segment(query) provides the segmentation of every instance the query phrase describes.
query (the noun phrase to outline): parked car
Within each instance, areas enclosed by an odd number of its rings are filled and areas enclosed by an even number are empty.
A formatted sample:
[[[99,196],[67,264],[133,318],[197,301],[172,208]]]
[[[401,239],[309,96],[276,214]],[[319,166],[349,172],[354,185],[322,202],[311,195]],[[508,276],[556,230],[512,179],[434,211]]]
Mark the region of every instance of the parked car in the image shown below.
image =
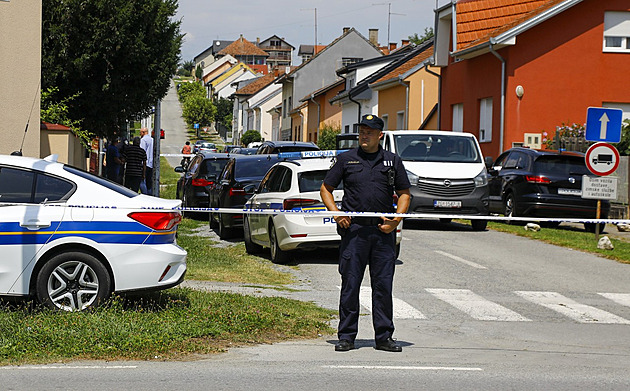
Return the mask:
[[[230,158],[220,175],[217,181],[210,191],[209,204],[211,208],[233,208],[242,209],[245,204],[271,166],[280,160],[277,156],[273,157],[266,155],[250,155],[230,154]],[[211,228],[218,228],[218,232],[221,239],[231,238],[235,234],[237,229],[241,229],[243,222],[243,213],[210,213],[209,222]]]
[[[282,152],[314,151],[320,150],[320,148],[315,144],[311,142],[291,141],[264,141],[258,148],[256,154],[276,154]]]
[[[194,156],[185,170],[182,166],[175,167],[175,171],[183,174],[177,182],[176,194],[176,198],[181,199],[183,207],[208,207],[209,194],[211,189],[230,158],[227,154],[202,151]]]
[[[518,147],[505,151],[492,163],[489,159],[488,178],[490,197],[490,211],[512,217],[573,218],[595,219],[598,200],[581,198],[582,175],[591,175],[586,166],[583,153],[531,149]],[[609,201],[601,201],[601,218],[607,218],[610,208]],[[597,226],[593,223],[585,223],[585,229],[593,232]],[[557,226],[560,222],[546,222],[546,226]]]
[[[192,151],[193,154],[197,153],[200,146],[202,144],[208,141],[201,139],[199,140],[198,140],[193,144]]]
[[[402,159],[412,186],[409,213],[418,213],[435,214],[438,218],[443,215],[489,216],[488,199],[487,173],[481,150],[475,136],[469,133],[445,131],[411,130],[397,130],[395,131],[385,131],[381,143],[385,149],[397,153]],[[472,230],[481,231],[486,229],[487,219],[471,219]],[[441,221],[450,222],[450,218],[442,217]]]
[[[216,144],[209,142],[204,142],[198,145],[197,152],[211,152],[215,153],[219,151],[218,150],[216,146]]]
[[[0,221],[2,265],[0,276],[0,295],[32,297],[48,308],[71,311],[78,311],[97,306],[114,292],[169,288],[177,285],[183,280],[186,270],[186,251],[177,245],[175,239],[181,213],[172,209],[181,206],[180,200],[167,200],[139,194],[108,180],[67,165],[56,162],[56,154],[42,159],[0,155]]]
[[[359,146],[358,133],[341,133],[336,135],[336,150],[342,150],[355,148]]]
[[[242,147],[239,145],[225,145],[223,148],[222,152],[225,153],[230,153],[233,149]]]
[[[323,216],[316,214],[257,214],[253,213],[244,215],[243,222],[245,250],[251,254],[260,253],[264,248],[270,248],[272,262],[281,264],[289,262],[296,250],[313,250],[321,248],[338,248],[341,239],[336,230],[336,223],[331,216]],[[327,210],[320,198],[320,188],[324,178],[332,163],[330,158],[323,159],[319,158],[281,162],[277,163],[268,171],[255,192],[245,205],[245,209],[280,209],[296,211],[306,211]],[[344,191],[341,186],[332,192],[335,200],[340,206]],[[397,230],[397,256],[400,250],[402,223]]]
[[[256,154],[257,148],[248,148],[238,147],[240,148],[236,148],[232,149],[230,153],[234,154],[251,155]]]

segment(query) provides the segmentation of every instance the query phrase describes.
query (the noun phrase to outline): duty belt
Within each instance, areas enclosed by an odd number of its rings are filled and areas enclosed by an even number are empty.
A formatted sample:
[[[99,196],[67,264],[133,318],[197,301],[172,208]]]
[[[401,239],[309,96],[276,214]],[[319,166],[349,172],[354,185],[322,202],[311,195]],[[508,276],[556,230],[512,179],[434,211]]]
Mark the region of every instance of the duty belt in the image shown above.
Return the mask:
[[[363,226],[376,226],[383,223],[382,219],[378,217],[352,217],[351,219],[352,223],[357,224]]]

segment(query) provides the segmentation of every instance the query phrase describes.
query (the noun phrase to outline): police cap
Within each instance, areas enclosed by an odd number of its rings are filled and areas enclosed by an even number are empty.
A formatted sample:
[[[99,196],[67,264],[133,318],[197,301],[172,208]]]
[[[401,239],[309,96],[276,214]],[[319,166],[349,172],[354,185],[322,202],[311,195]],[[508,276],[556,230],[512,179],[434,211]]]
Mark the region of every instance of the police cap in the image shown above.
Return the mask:
[[[362,118],[358,125],[361,126],[365,126],[382,131],[384,126],[384,123],[382,119],[375,115],[369,114],[365,114]]]

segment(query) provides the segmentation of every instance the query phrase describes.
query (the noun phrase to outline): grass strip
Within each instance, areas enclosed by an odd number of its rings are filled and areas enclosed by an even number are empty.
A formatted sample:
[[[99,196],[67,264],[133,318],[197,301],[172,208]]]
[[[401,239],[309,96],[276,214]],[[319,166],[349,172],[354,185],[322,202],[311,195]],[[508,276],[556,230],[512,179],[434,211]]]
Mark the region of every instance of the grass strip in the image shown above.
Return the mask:
[[[12,365],[92,359],[107,360],[141,360],[187,358],[192,354],[205,354],[221,352],[229,347],[304,338],[315,338],[319,335],[334,333],[328,324],[335,312],[319,308],[315,304],[274,297],[255,297],[229,293],[203,292],[180,288],[132,296],[117,296],[100,308],[86,312],[58,312],[22,304],[17,305],[2,302],[0,313],[0,365]]]
[[[525,230],[522,225],[511,225],[503,223],[489,222],[488,229],[513,234],[518,236],[525,237],[551,244],[576,250],[596,254],[608,259],[611,259],[623,263],[630,264],[630,243],[610,237],[609,238],[614,246],[614,250],[605,250],[597,248],[597,241],[593,233],[583,232],[562,228],[542,228],[539,232]],[[604,234],[600,234],[600,237],[607,236]]]

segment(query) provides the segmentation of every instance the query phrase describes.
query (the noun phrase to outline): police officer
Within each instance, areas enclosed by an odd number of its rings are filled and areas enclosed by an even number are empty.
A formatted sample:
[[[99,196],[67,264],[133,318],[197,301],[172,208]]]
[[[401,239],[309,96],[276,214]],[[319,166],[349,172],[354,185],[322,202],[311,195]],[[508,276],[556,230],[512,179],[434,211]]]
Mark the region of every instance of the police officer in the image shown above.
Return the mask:
[[[359,147],[338,155],[336,162],[327,174],[320,189],[321,198],[329,211],[338,211],[332,192],[342,181],[344,189],[342,204],[343,211],[384,213],[379,217],[366,217],[334,216],[338,231],[341,236],[339,269],[342,279],[339,309],[338,343],[334,346],[336,351],[346,351],[354,349],[354,341],[357,334],[360,309],[359,294],[366,266],[369,265],[370,278],[372,289],[372,310],[376,349],[394,352],[402,352],[402,347],[392,339],[393,331],[392,287],[396,254],[396,229],[402,218],[385,216],[394,211],[393,202],[394,190],[399,196],[395,213],[406,213],[410,200],[410,184],[400,157],[382,148],[379,141],[382,137],[383,121],[375,115],[364,115],[359,125]]]

